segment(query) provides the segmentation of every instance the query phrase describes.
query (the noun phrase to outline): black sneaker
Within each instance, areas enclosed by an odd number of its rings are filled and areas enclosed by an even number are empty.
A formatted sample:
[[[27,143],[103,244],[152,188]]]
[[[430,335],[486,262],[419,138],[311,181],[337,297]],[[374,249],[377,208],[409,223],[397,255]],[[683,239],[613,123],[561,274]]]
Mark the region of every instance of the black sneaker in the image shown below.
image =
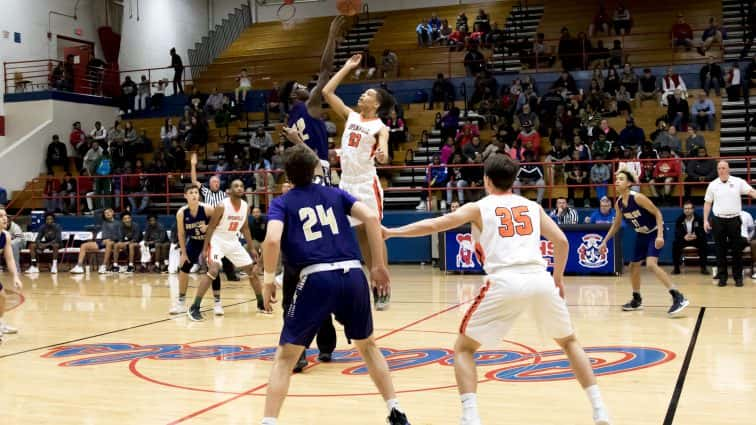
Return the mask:
[[[640,298],[633,297],[633,299],[622,306],[622,310],[625,311],[634,311],[643,310],[642,299]]]
[[[135,267],[133,265],[129,265],[127,268],[125,273],[129,274],[133,274],[135,271]]]
[[[401,412],[394,408],[391,411],[387,421],[389,425],[410,425],[410,424],[405,414]]]
[[[306,356],[305,351],[303,351],[293,370],[293,373],[301,373],[306,366],[307,368],[308,362]]]
[[[676,269],[673,269],[672,273],[673,275],[677,275],[681,274],[681,272],[679,268],[674,268]]]
[[[201,312],[200,311],[199,307],[191,306],[187,312],[187,314],[190,320],[199,322],[204,320],[204,318]]]
[[[677,293],[677,295],[673,297],[673,303],[668,311],[668,315],[673,315],[678,313],[685,309],[689,305],[689,301],[680,293]]]
[[[320,353],[318,357],[318,360],[323,363],[328,363],[332,361],[332,353]]]
[[[720,287],[724,287],[727,286],[727,282],[726,280],[722,280],[720,279],[718,283],[719,288]]]
[[[735,286],[738,287],[743,287],[744,285],[744,283],[742,279],[740,280],[736,280],[735,282]]]
[[[120,271],[120,267],[116,265],[113,265],[109,270],[109,272],[114,273],[119,273]]]

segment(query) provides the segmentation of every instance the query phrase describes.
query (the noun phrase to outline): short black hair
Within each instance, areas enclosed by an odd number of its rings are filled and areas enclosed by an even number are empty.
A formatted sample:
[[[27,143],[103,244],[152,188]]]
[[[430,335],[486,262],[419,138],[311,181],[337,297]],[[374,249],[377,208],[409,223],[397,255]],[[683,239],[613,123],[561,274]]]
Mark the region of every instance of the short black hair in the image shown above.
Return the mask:
[[[519,170],[520,166],[519,162],[505,154],[496,153],[489,156],[484,163],[484,174],[489,178],[491,182],[497,189],[504,190],[510,190]]]
[[[636,184],[638,183],[637,178],[632,172],[626,169],[621,169],[615,174],[624,174],[629,182]]]
[[[48,217],[52,217],[54,221],[55,217],[55,214],[51,212],[49,212],[47,213],[44,215],[46,221]]]
[[[695,206],[692,200],[688,198],[686,199],[685,199],[683,203],[683,208],[686,205],[690,204],[690,205],[695,207]]]
[[[199,190],[200,188],[197,184],[191,183],[184,186],[184,193],[188,193],[190,190],[195,189]]]
[[[130,211],[125,211],[121,213],[121,219],[122,221],[124,217],[128,216],[133,218],[133,216]]]
[[[150,213],[147,217],[147,219],[148,221],[153,218],[158,219],[158,216],[156,214],[152,213]]]
[[[378,102],[379,102],[379,106],[377,111],[377,115],[383,117],[388,116],[395,105],[396,101],[394,97],[386,90],[382,88],[375,89]]]
[[[285,154],[285,159],[284,168],[290,182],[296,187],[304,186],[312,182],[315,168],[319,163],[319,159],[311,149],[301,143],[288,149]]]

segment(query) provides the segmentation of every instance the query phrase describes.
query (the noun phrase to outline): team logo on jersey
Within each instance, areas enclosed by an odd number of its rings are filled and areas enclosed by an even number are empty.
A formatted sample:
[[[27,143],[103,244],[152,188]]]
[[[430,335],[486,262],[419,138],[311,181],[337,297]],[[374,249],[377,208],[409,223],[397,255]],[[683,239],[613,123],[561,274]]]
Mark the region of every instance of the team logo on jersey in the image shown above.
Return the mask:
[[[456,264],[458,268],[476,268],[475,257],[476,253],[475,248],[475,243],[471,233],[461,233],[456,235],[456,240],[459,247],[456,257]]]
[[[584,267],[589,268],[600,268],[606,266],[608,263],[608,257],[607,253],[601,253],[598,248],[603,240],[603,236],[596,234],[587,234],[582,237],[582,243],[577,249],[579,264]]]

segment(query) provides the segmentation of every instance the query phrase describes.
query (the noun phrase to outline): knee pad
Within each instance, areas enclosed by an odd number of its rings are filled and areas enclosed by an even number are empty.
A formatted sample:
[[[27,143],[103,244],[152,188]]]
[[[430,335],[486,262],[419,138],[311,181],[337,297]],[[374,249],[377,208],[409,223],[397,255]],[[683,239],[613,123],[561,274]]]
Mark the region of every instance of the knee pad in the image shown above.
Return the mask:
[[[190,273],[192,267],[192,263],[187,260],[187,262],[186,260],[182,266],[181,265],[180,271],[187,274]]]

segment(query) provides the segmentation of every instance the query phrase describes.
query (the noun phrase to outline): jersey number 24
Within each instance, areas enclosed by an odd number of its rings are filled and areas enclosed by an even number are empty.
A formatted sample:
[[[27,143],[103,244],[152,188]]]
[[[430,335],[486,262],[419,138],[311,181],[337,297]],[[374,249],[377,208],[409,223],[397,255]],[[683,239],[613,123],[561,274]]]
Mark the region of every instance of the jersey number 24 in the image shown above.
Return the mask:
[[[512,208],[502,207],[496,208],[495,213],[500,219],[499,233],[501,237],[512,237],[516,234],[522,236],[526,236],[533,233],[533,227],[531,218],[527,214],[529,211],[527,206],[517,206]]]
[[[299,209],[299,216],[303,223],[303,230],[307,243],[322,238],[322,231],[313,230],[316,224],[319,224],[321,228],[329,226],[333,235],[339,234],[339,229],[332,207],[327,210],[321,205],[317,205],[315,208],[307,207]]]

